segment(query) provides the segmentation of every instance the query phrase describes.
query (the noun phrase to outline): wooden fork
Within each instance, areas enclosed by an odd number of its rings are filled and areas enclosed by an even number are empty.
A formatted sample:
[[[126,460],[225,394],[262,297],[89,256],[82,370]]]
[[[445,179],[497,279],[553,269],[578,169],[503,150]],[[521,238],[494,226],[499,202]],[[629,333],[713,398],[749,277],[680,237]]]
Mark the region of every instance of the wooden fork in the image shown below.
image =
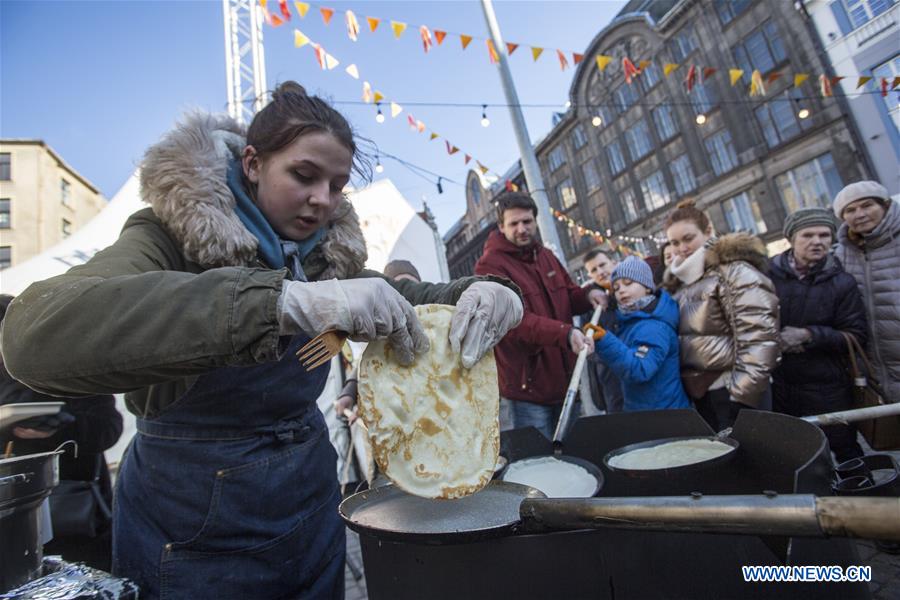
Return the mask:
[[[296,354],[302,365],[306,367],[306,371],[310,371],[329,361],[340,352],[349,334],[345,332],[337,330],[328,330],[319,334],[298,350]]]

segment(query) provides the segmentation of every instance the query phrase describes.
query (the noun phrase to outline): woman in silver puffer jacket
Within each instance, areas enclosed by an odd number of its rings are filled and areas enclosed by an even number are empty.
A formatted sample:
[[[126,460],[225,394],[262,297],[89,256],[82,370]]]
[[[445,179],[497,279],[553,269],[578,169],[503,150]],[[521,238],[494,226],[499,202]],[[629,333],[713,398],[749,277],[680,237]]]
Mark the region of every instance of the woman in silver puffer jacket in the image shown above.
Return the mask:
[[[678,301],[680,312],[679,336],[682,377],[685,389],[700,413],[714,429],[719,430],[732,425],[740,408],[761,408],[769,387],[770,374],[780,360],[779,337],[779,307],[773,284],[764,273],[767,263],[765,248],[760,238],[747,233],[736,233],[714,238],[709,218],[689,201],[680,203],[666,221],[666,234],[677,256],[664,275],[663,284]]]

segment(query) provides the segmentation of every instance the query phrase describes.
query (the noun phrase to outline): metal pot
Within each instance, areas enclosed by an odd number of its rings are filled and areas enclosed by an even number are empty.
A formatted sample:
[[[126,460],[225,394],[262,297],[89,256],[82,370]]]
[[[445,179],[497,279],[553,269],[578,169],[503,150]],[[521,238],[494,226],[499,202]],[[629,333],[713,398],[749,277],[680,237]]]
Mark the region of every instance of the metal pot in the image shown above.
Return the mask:
[[[0,537],[3,541],[0,545],[0,590],[8,590],[20,586],[39,574],[42,561],[41,535],[42,531],[41,505],[59,481],[58,456],[62,451],[53,451],[0,460]]]

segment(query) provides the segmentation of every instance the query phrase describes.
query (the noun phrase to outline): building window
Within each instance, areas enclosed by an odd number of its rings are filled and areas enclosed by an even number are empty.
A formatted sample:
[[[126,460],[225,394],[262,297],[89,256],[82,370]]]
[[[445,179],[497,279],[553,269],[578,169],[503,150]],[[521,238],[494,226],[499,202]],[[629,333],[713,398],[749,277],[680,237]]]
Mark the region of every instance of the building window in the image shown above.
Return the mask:
[[[0,180],[7,181],[11,180],[11,153],[0,153]]]
[[[676,135],[677,130],[672,113],[672,107],[668,105],[661,105],[652,110],[652,117],[656,127],[660,140],[665,141]]]
[[[482,198],[481,187],[478,181],[474,178],[470,180],[469,188],[470,196],[472,200],[473,204],[478,205],[481,201]]]
[[[697,188],[689,157],[686,153],[670,162],[670,171],[674,180],[676,190],[679,196],[683,196]]]
[[[750,4],[750,0],[714,0],[714,5],[719,18],[722,24],[727,24],[742,13]]]
[[[613,122],[617,116],[617,113],[613,110],[612,105],[608,104],[602,104],[597,109],[597,115],[601,118],[601,122],[600,126],[605,127]]]
[[[763,131],[767,144],[771,148],[794,137],[799,134],[806,122],[799,122],[795,115],[789,94],[757,107],[754,111],[757,120]]]
[[[788,58],[780,35],[774,22],[768,21],[755,31],[749,35],[738,45],[733,50],[734,58],[740,68],[744,70],[743,77],[748,83],[754,69],[764,73],[772,70],[779,64]]]
[[[551,172],[556,170],[565,163],[565,159],[564,148],[560,145],[555,148],[549,153],[548,158],[549,167]]]
[[[625,132],[626,140],[632,159],[636,161],[649,153],[653,148],[648,126],[644,120],[640,120]]]
[[[606,151],[611,172],[615,175],[621,172],[625,169],[625,160],[618,141],[614,141],[606,147]]]
[[[830,208],[832,200],[843,187],[843,183],[838,173],[831,154],[827,153],[775,177],[775,184],[779,191],[784,208],[788,214],[792,214],[801,208],[810,207]]]
[[[707,138],[704,143],[714,171],[716,175],[721,175],[733,169],[737,164],[737,158],[734,150],[730,133],[726,129],[721,131]]]
[[[694,113],[696,115],[708,113],[718,102],[718,98],[713,84],[705,82],[695,85],[689,95]]]
[[[64,238],[68,237],[72,234],[71,222],[64,218],[61,221],[61,231]]]
[[[10,198],[4,198],[0,200],[0,229],[9,229],[11,226],[11,215]]]
[[[11,246],[0,246],[0,269],[4,269],[11,266]]]
[[[731,232],[742,231],[749,231],[756,234],[761,234],[766,232],[767,228],[760,211],[758,204],[750,199],[747,193],[744,192],[723,202],[722,206],[726,221],[729,227]]]
[[[572,185],[571,180],[567,178],[562,182],[556,186],[556,194],[562,210],[566,211],[568,210],[577,204],[577,200],[574,189]]]
[[[659,66],[652,62],[641,70],[641,74],[639,78],[645,92],[648,92],[659,83],[661,79]]]
[[[630,187],[620,192],[620,198],[626,224],[635,221],[638,213],[634,191]]]
[[[576,150],[581,148],[587,143],[587,139],[583,129],[581,125],[577,125],[572,132],[572,138],[574,146]]]
[[[843,0],[844,6],[852,22],[854,29],[860,27],[872,19],[888,10],[893,5],[893,0]]]
[[[61,203],[65,206],[71,206],[71,187],[70,182],[64,179],[60,180]]]
[[[641,180],[640,183],[645,205],[648,209],[653,210],[661,208],[668,204],[670,200],[669,191],[666,185],[661,171],[657,171],[647,177]]]
[[[580,233],[577,226],[573,226],[569,227],[566,227],[569,240],[571,245],[571,249],[573,253],[577,253],[580,246],[583,235],[584,234]]]
[[[674,35],[670,43],[670,49],[674,62],[681,62],[693,52],[698,46],[698,44],[691,25],[687,25]]]
[[[620,114],[626,111],[638,100],[638,96],[632,84],[623,83],[613,93],[615,107]]]
[[[594,160],[587,160],[581,167],[587,191],[590,193],[599,188],[601,184],[601,179],[598,171],[593,161]]]
[[[887,78],[890,87],[896,77],[900,76],[900,55],[896,55],[885,63],[874,68],[872,71],[879,87],[881,84],[881,78]],[[882,99],[894,124],[898,131],[900,131],[900,98],[897,93],[891,92]]]

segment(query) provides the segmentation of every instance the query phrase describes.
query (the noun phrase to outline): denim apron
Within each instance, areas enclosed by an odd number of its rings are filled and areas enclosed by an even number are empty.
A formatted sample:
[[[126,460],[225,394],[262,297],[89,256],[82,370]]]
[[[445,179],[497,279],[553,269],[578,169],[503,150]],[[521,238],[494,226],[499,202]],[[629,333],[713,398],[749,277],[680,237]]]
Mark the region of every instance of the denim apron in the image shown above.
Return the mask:
[[[281,361],[246,367],[225,367],[200,376],[187,392],[157,417],[137,420],[138,431],[123,461],[118,478],[114,522],[113,573],[133,579],[141,588],[141,598],[188,599],[339,598],[343,596],[345,533],[336,509],[340,499],[336,475],[336,456],[328,437],[324,419],[314,402],[324,387],[329,369],[326,365],[308,373],[296,360],[295,351],[310,339],[305,334],[292,337]]]

